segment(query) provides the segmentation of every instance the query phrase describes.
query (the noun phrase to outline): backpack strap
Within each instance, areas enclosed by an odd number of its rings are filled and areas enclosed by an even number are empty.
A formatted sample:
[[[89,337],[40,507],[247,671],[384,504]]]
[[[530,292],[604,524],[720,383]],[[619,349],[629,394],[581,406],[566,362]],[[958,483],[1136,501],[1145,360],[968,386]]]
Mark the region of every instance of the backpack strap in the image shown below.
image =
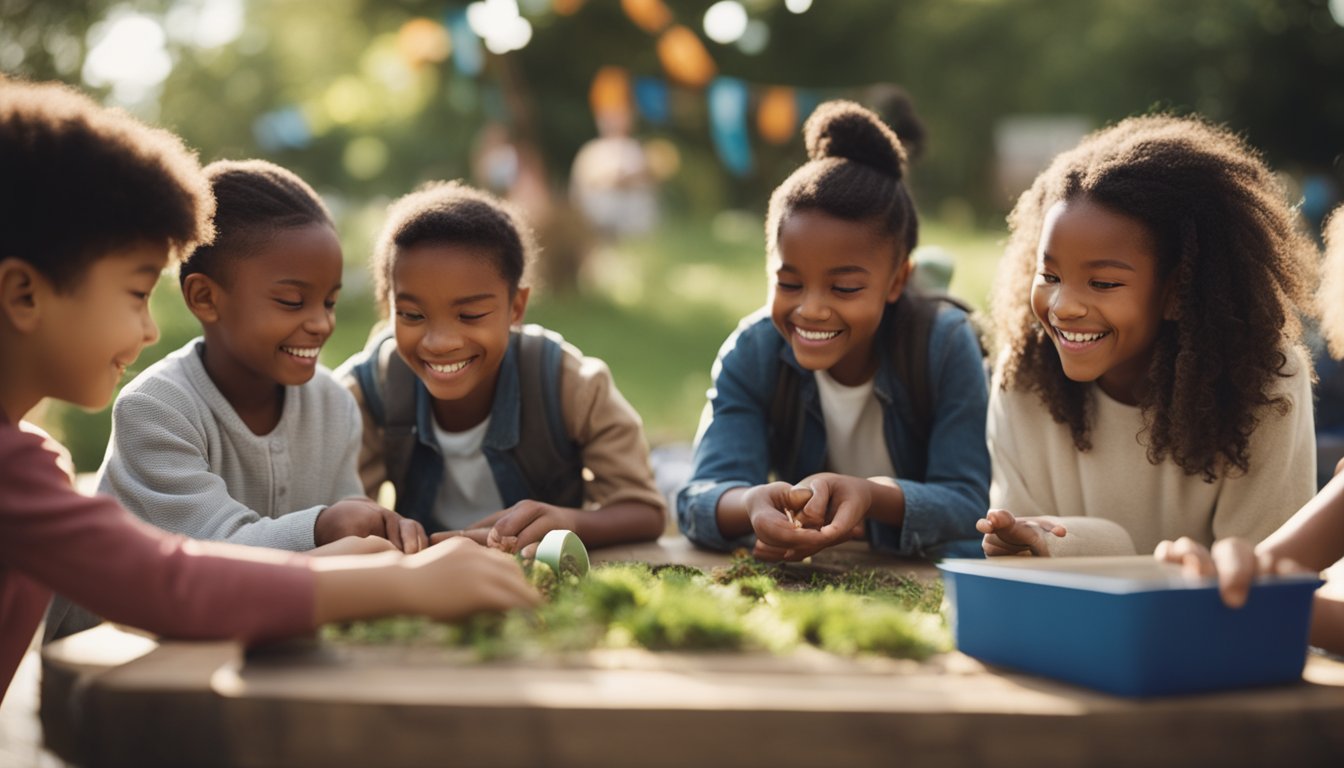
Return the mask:
[[[563,350],[561,337],[537,325],[527,325],[516,331],[521,402],[519,440],[513,455],[529,487],[533,499],[568,507],[580,507],[583,502],[583,470],[579,448],[569,437],[564,425],[560,393]]]
[[[793,367],[781,360],[779,364],[774,391],[769,405],[768,414],[770,465],[779,481],[794,477],[803,436],[803,404],[799,395],[800,375]]]
[[[352,371],[361,388],[371,420],[383,430],[383,455],[388,478],[397,489],[403,488],[416,439],[416,376],[398,354],[393,332],[389,330],[374,337],[367,346],[365,359],[353,367]]]
[[[927,473],[927,446],[931,436],[936,397],[930,378],[929,357],[929,343],[936,318],[947,307],[956,307],[970,316],[973,309],[961,300],[944,293],[922,293],[906,291],[890,312],[890,322],[895,327],[888,329],[892,345],[892,362],[895,375],[906,389],[910,399],[912,436],[917,447],[918,466],[911,468],[917,472],[916,479],[922,479]]]
[[[905,292],[892,308],[889,336],[891,344],[893,372],[906,390],[910,401],[912,431],[915,445],[925,446],[931,434],[933,403],[933,395],[929,381],[928,360],[929,338],[939,305],[934,301]]]
[[[416,404],[418,378],[397,352],[394,338],[390,339],[379,348],[379,368],[385,372],[385,393],[396,393],[392,398],[383,397],[386,416],[383,433],[385,463],[388,469],[388,476],[396,488],[404,488],[411,456],[417,441]]]
[[[917,467],[896,468],[898,475],[909,471],[911,479],[922,479],[927,473],[927,445],[931,435],[936,396],[931,383],[928,361],[930,336],[937,316],[946,306],[955,306],[970,315],[973,310],[961,300],[946,294],[918,294],[908,290],[887,311],[883,321],[890,343],[893,371],[909,396],[912,441],[917,447]],[[768,411],[771,467],[781,479],[794,476],[802,441],[804,419],[802,402],[799,396],[800,375],[793,367],[781,361]]]

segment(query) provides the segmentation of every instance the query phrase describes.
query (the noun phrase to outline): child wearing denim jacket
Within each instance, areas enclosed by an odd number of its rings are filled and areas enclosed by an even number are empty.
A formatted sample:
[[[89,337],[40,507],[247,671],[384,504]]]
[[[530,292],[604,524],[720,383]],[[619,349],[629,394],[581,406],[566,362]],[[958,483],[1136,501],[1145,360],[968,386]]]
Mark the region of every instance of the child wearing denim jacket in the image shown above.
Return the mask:
[[[984,437],[987,391],[980,345],[964,311],[939,305],[906,289],[918,230],[914,205],[904,182],[905,154],[897,137],[871,112],[847,101],[819,106],[803,128],[810,158],[772,194],[766,225],[771,288],[770,305],[744,319],[722,347],[713,369],[713,385],[696,441],[693,476],[676,498],[680,530],[700,546],[723,550],[750,546],[761,559],[799,559],[843,541],[865,536],[876,549],[904,556],[978,555],[975,521],[986,507],[990,468]],[[897,374],[902,344],[920,344],[913,373]],[[913,394],[926,389],[928,403]]]

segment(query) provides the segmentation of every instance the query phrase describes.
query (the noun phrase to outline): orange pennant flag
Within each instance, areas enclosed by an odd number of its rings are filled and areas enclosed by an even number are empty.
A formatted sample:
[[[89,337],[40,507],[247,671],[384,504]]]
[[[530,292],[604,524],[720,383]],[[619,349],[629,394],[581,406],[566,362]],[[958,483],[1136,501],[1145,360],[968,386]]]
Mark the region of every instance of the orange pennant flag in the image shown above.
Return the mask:
[[[605,66],[597,72],[592,82],[589,95],[591,108],[595,116],[607,113],[617,113],[623,116],[628,116],[631,110],[632,94],[629,74],[624,68],[613,66]]]
[[[757,121],[759,134],[766,140],[775,144],[786,144],[794,135],[798,120],[797,99],[793,88],[784,86],[769,87],[762,97],[758,109]]]
[[[633,22],[650,34],[658,34],[672,22],[672,14],[662,0],[621,0],[622,9]]]
[[[698,88],[707,85],[717,72],[716,65],[701,41],[690,29],[680,25],[675,25],[667,30],[657,42],[657,53],[662,66],[672,79],[684,85]]]

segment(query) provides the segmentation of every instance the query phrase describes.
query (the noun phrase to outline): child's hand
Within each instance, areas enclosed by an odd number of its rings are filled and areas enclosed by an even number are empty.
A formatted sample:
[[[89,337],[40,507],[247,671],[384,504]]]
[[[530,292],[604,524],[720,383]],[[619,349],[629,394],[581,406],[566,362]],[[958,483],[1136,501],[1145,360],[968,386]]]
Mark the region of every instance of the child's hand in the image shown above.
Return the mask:
[[[431,534],[429,538],[430,546],[452,538],[467,538],[482,546],[486,546],[491,529],[490,527],[472,527],[466,529],[446,531]]]
[[[329,506],[320,512],[314,525],[314,537],[316,545],[321,546],[349,536],[361,537],[373,535],[386,538],[398,549],[408,554],[415,554],[429,545],[423,528],[418,522],[405,518],[365,497],[349,497]]]
[[[550,531],[560,529],[575,531],[578,524],[577,510],[552,505],[532,500],[523,500],[499,514],[492,527],[488,529],[485,544],[489,547],[527,556],[535,551],[535,545]],[[468,531],[468,537],[476,538]]]
[[[1248,541],[1238,538],[1223,539],[1215,543],[1211,551],[1188,537],[1182,537],[1174,542],[1167,540],[1160,542],[1153,553],[1156,560],[1181,564],[1184,572],[1193,576],[1217,576],[1223,602],[1229,607],[1238,608],[1245,604],[1252,580],[1259,574],[1284,574],[1308,572],[1307,568],[1288,558],[1280,558],[1269,552],[1257,552]]]
[[[430,540],[431,545],[454,537],[465,537],[483,546],[487,546],[489,535],[491,530],[499,520],[512,510],[504,509],[491,514],[476,521],[459,530],[439,532],[431,535]]]
[[[336,556],[379,553],[389,551],[399,551],[390,541],[380,536],[371,535],[362,537],[348,536],[310,550],[306,554],[313,556]]]
[[[986,557],[1009,555],[1041,556],[1046,557],[1050,556],[1048,533],[1056,537],[1064,537],[1068,531],[1052,517],[1025,517],[1018,520],[1006,510],[989,510],[986,517],[976,521],[976,529],[985,535],[982,544]]]
[[[498,551],[479,546],[463,537],[455,537],[400,560],[408,571],[404,595],[410,602],[408,612],[448,621],[457,620],[481,611],[500,611],[531,606],[540,602],[540,596],[528,582],[515,558]],[[439,588],[445,584],[457,585],[451,589]]]
[[[794,487],[784,481],[751,487],[742,499],[757,540],[753,555],[764,560],[801,560],[827,546],[821,532],[813,528],[804,528],[795,515],[809,500],[813,493],[810,489]]]
[[[872,504],[872,490],[869,481],[863,478],[835,473],[818,473],[802,480],[796,487],[811,490],[811,497],[804,506],[799,519],[804,527],[819,529],[825,538],[832,544],[838,543],[862,536],[864,532],[864,521]]]

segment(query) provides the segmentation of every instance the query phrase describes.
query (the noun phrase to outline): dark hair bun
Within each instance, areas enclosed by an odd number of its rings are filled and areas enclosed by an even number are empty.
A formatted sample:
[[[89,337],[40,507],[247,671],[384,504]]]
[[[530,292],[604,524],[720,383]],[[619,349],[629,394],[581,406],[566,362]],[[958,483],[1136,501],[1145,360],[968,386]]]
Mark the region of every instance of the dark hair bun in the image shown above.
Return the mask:
[[[805,123],[803,131],[809,158],[815,161],[830,157],[850,160],[864,165],[899,180],[903,177],[907,156],[896,134],[873,112],[851,101],[836,100],[826,102],[817,107]]]

